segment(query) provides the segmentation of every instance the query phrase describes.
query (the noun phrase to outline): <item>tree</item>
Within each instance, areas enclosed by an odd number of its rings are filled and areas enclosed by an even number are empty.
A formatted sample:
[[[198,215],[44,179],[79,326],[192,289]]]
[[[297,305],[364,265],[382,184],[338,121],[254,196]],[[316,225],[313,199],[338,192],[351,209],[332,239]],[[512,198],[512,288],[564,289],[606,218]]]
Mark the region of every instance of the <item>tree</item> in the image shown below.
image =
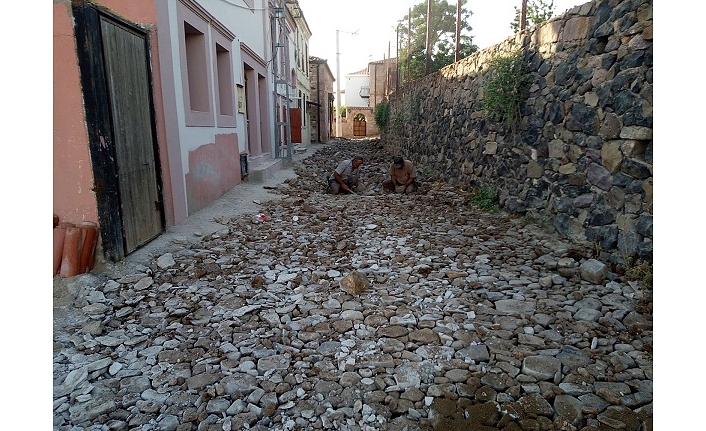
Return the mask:
[[[341,105],[341,117],[345,118],[347,113],[347,111],[346,106]],[[336,113],[336,108],[334,105],[333,110],[334,116]]]
[[[550,0],[548,3],[543,0],[528,0],[527,7],[526,18],[530,25],[536,25],[541,23],[552,17],[554,14],[554,7],[553,0]],[[521,8],[515,7],[515,16],[514,20],[510,25],[512,30],[516,33],[520,30],[521,12]]]
[[[399,66],[401,81],[404,84],[425,75],[427,23],[427,0],[414,5],[411,11],[411,23],[410,40],[408,40],[409,14],[398,21],[398,26],[400,38],[400,45],[398,62]],[[454,62],[457,2],[450,3],[446,0],[428,0],[432,2],[430,44],[430,72],[434,72]],[[463,58],[477,51],[478,47],[472,43],[472,37],[463,32],[469,33],[471,28],[467,21],[472,13],[464,8],[466,0],[459,0],[462,2],[461,19],[460,58]],[[408,64],[408,54],[410,59]]]

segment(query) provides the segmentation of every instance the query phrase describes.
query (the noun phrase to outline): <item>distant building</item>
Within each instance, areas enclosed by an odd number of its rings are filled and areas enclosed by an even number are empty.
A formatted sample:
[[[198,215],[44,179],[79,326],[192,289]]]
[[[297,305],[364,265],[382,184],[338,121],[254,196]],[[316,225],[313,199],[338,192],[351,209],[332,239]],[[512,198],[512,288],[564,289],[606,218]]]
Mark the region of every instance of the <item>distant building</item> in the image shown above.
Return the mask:
[[[374,110],[375,106],[386,99],[388,95],[395,91],[398,85],[397,58],[369,62],[366,68],[346,75],[345,87],[347,96],[346,117],[342,123],[342,136],[346,138],[354,138],[379,135],[379,130],[374,120]]]
[[[334,109],[335,103],[335,96],[333,90],[333,86],[335,79],[328,65],[328,61],[314,56],[310,56],[309,61],[311,98],[308,109],[310,121],[310,136],[311,142],[319,142],[324,143],[329,141],[335,134],[335,113]]]
[[[296,0],[287,0],[286,5],[293,24],[290,30],[291,49],[290,58],[294,60],[290,65],[293,77],[292,81],[293,93],[290,97],[291,101],[290,111],[291,131],[291,143],[306,145],[310,142],[311,133],[308,109],[311,96],[310,81],[310,70],[308,44],[312,33],[305,18],[304,14]]]
[[[348,93],[346,99],[348,106],[361,107],[369,107],[370,89],[370,84],[369,86],[370,79],[368,67],[365,68],[356,72],[349,73],[345,75],[345,88]]]

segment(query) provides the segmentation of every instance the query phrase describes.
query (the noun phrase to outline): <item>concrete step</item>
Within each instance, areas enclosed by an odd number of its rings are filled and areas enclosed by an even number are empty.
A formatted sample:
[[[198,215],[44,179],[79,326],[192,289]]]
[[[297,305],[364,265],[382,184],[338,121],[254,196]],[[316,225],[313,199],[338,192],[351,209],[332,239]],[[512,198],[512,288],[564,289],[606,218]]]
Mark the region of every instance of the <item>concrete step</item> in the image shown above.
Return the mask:
[[[248,181],[252,182],[261,183],[266,181],[274,175],[274,173],[280,170],[291,166],[292,162],[306,158],[309,154],[307,145],[294,144],[292,150],[291,161],[288,157],[269,159],[258,160],[256,165],[249,167]]]
[[[264,182],[273,176],[275,172],[276,172],[282,169],[286,160],[287,159],[272,159],[264,161],[256,166],[250,167],[249,174],[247,180],[251,182],[255,182],[260,183]]]

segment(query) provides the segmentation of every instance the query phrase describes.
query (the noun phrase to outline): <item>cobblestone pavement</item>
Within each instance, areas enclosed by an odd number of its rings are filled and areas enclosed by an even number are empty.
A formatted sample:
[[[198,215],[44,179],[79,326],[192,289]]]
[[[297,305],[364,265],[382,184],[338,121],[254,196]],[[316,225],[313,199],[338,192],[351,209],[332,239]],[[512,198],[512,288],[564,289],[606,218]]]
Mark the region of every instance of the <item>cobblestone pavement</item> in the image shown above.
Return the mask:
[[[219,230],[201,237],[187,236],[143,261],[65,280],[67,296],[63,305],[55,302],[53,412],[55,430],[406,430],[593,430],[652,431],[652,307],[650,291],[621,277],[616,269],[592,258],[590,250],[564,241],[526,218],[482,211],[469,204],[469,192],[427,180],[418,195],[383,194],[380,188],[390,158],[377,140],[333,143],[294,164],[296,174],[273,190],[279,197],[259,204],[267,220],[258,222],[249,213],[218,217]],[[323,195],[325,172],[353,153],[364,155],[364,188],[358,195]]]

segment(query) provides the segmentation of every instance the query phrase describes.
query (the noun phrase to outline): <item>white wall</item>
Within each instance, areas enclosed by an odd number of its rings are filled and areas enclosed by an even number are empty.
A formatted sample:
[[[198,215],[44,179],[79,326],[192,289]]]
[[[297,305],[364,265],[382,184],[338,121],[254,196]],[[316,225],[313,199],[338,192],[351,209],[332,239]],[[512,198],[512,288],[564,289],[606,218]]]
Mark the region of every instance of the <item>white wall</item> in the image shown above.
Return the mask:
[[[244,85],[243,66],[243,60],[240,54],[240,44],[244,43],[260,57],[266,61],[271,57],[271,50],[269,12],[267,8],[267,0],[254,0],[252,9],[242,0],[196,0],[236,36],[232,49],[234,84]],[[237,114],[237,129],[239,145],[239,149],[242,153],[247,150],[247,142],[245,118],[245,114]],[[274,84],[271,67],[268,63],[267,77],[270,87]],[[270,128],[274,128],[274,112],[270,112],[266,122]]]
[[[364,98],[360,97],[360,92],[362,87],[369,87],[369,75],[348,74],[346,77],[345,87],[347,104],[344,106],[352,106],[365,107],[369,106],[368,102],[368,98]]]
[[[182,75],[182,60],[185,54],[181,49],[180,22],[179,10],[183,7],[189,9],[178,0],[156,0],[158,20],[157,25],[167,140],[169,147],[168,160],[177,222],[188,212],[185,176],[189,173],[190,153],[198,149],[205,144],[216,142],[216,135],[236,135],[240,153],[247,150],[247,132],[245,122],[245,114],[237,112],[237,88],[234,88],[235,120],[235,127],[221,127],[216,120],[215,125],[197,126],[187,126],[187,114],[185,105],[184,82],[186,76]],[[196,5],[195,9],[202,10],[211,17],[206,36],[208,46],[213,46],[214,21],[233,35],[234,39],[227,48],[230,52],[234,87],[244,84],[243,69],[243,61],[240,44],[244,43],[266,62],[270,56],[269,21],[266,0],[254,0],[252,11],[243,0],[190,0]],[[213,54],[210,50],[207,55],[210,79],[213,79]],[[268,123],[271,131],[274,127],[274,109],[263,122]],[[212,107],[216,106],[216,88],[211,88],[210,103]],[[270,89],[272,85],[271,69],[268,68],[267,73]],[[202,12],[196,11],[196,15],[203,19]],[[238,154],[233,154],[234,159],[240,158]]]

